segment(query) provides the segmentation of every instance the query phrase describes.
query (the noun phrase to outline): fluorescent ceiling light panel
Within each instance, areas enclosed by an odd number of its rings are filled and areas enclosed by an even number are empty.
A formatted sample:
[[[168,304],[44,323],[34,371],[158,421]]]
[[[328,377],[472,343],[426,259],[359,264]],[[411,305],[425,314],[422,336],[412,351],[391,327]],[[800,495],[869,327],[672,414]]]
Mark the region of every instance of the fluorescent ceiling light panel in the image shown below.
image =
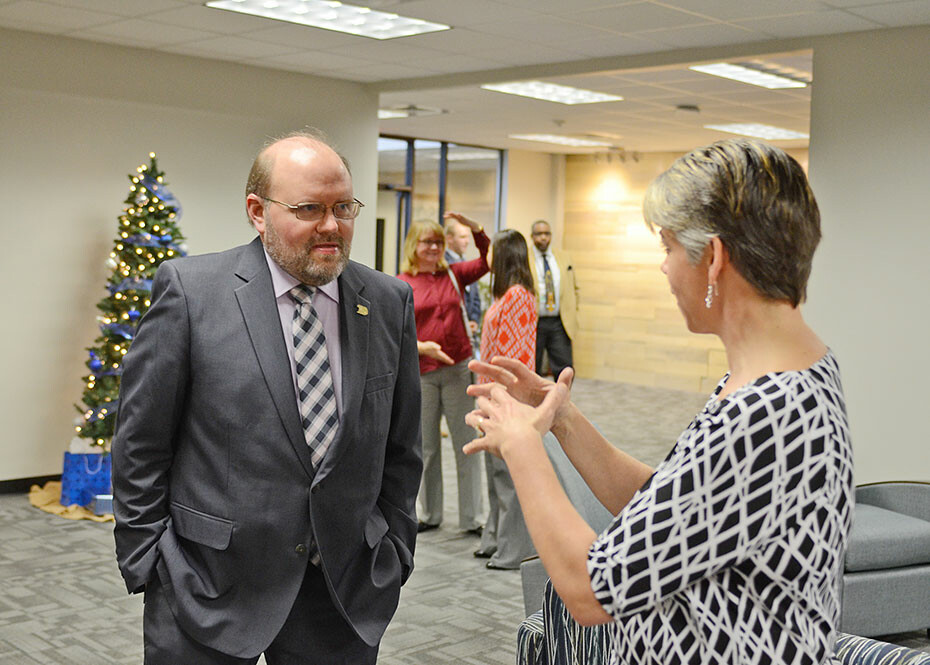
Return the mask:
[[[258,16],[382,40],[450,29],[450,26],[373,10],[365,7],[346,4],[333,0],[217,0],[204,3],[209,7]]]
[[[807,82],[740,65],[725,63],[716,63],[705,65],[698,65],[689,67],[691,70],[758,86],[769,89],[802,88],[808,86]]]
[[[791,130],[757,123],[735,123],[733,124],[723,124],[705,125],[705,129],[712,129],[735,134],[770,140],[808,139],[809,135]]]
[[[409,113],[405,111],[396,110],[388,109],[378,109],[378,119],[387,119],[404,118],[409,117]]]
[[[497,84],[486,84],[481,86],[483,89],[533,98],[548,101],[572,105],[616,101],[622,101],[622,97],[555,84],[538,81],[519,81]]]
[[[610,143],[561,135],[539,134],[510,134],[507,138],[522,140],[542,142],[574,147],[610,147]]]

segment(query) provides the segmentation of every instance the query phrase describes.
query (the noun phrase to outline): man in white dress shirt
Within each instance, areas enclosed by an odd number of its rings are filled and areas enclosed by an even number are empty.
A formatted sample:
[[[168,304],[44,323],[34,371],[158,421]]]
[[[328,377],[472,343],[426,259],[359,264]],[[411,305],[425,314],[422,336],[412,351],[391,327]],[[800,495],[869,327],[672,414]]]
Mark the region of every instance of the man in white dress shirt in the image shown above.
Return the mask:
[[[572,341],[577,329],[577,287],[570,258],[566,253],[554,250],[550,247],[552,236],[550,225],[543,219],[532,224],[531,233],[533,247],[531,267],[536,285],[538,318],[536,349],[536,368],[538,373],[543,373],[543,353],[547,354],[552,375],[557,378],[564,368],[573,366],[572,353]]]

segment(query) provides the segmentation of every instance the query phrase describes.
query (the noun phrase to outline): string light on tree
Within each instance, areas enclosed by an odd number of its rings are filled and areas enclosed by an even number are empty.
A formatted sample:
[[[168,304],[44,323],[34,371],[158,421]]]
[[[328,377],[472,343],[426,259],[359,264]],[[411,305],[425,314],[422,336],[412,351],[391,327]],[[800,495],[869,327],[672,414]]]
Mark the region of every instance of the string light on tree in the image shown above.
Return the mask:
[[[130,186],[118,222],[116,239],[105,263],[111,271],[106,287],[108,293],[97,305],[100,334],[88,352],[87,367],[90,373],[83,377],[82,405],[75,405],[81,417],[75,421],[76,436],[87,441],[108,451],[113,432],[114,418],[118,408],[119,386],[123,358],[130,348],[137,326],[150,306],[151,284],[158,266],[166,259],[187,254],[183,235],[178,225],[181,214],[180,204],[164,184],[164,174],[159,170],[154,152],[149,154],[150,163],[141,165],[129,176]]]

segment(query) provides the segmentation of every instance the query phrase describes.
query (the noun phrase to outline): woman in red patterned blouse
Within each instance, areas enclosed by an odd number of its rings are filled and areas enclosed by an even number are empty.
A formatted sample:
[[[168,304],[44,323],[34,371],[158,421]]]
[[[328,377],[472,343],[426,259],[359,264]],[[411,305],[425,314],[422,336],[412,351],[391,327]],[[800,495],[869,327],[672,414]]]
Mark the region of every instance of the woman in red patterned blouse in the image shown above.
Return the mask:
[[[474,436],[474,431],[464,423],[465,416],[475,405],[465,392],[473,379],[466,366],[473,354],[463,315],[463,289],[488,272],[487,255],[490,241],[479,224],[457,213],[449,212],[444,215],[471,229],[480,258],[450,265],[444,260],[445,236],[443,228],[434,220],[420,220],[412,222],[406,238],[399,278],[412,286],[417,333],[422,395],[421,420],[423,457],[423,472],[418,505],[419,532],[437,529],[443,517],[443,487],[441,470],[440,419],[444,414],[449,428],[456,462],[460,530],[477,534],[482,530],[481,459],[466,456],[462,449]]]
[[[525,237],[517,230],[505,230],[495,235],[492,253],[491,288],[494,301],[485,314],[481,340],[481,357],[489,363],[494,356],[503,356],[519,361],[534,372],[537,322],[537,311],[534,286],[528,258],[528,247]],[[480,548],[474,554],[478,557],[489,557],[487,567],[493,569],[516,569],[523,559],[534,554],[535,550],[526,527],[511,477],[503,461],[492,455],[486,455],[485,462],[487,471],[490,512],[482,537]],[[484,377],[479,377],[479,382],[490,381]]]

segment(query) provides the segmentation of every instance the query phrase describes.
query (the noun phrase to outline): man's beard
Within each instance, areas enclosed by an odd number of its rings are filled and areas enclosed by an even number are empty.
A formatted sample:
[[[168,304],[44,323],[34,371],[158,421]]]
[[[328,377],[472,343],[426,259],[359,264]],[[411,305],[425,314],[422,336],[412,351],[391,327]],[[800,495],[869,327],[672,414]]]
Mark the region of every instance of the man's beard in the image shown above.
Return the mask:
[[[266,224],[264,238],[264,246],[267,252],[278,265],[293,277],[310,286],[320,286],[328,283],[337,278],[343,271],[348,263],[351,243],[338,233],[314,235],[299,249],[286,245],[274,229],[273,224]],[[314,258],[311,254],[312,247],[320,243],[332,243],[338,245],[339,253],[335,255],[324,255]]]

